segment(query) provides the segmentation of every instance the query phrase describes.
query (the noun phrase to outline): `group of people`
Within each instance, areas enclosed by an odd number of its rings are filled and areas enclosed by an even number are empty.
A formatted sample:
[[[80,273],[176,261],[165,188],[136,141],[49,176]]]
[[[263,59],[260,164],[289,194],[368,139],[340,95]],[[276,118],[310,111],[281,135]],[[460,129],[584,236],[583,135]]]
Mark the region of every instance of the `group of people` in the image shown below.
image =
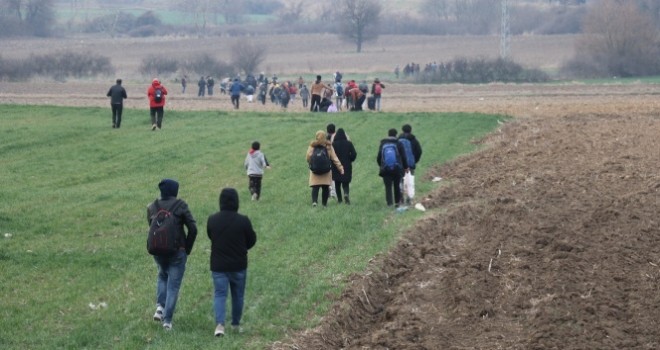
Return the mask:
[[[297,84],[290,81],[278,82],[276,76],[269,82],[262,72],[257,80],[242,82],[237,76],[233,81],[221,83],[223,94],[229,94],[234,109],[239,109],[241,95],[246,95],[248,102],[252,102],[254,94],[258,94],[258,101],[265,105],[268,95],[272,102],[285,108],[299,95],[304,109],[309,107],[310,112],[337,112],[345,108],[351,111],[362,111],[365,99],[369,109],[380,111],[382,94],[385,85],[377,78],[373,81],[370,90],[366,82],[358,84],[354,80],[350,80],[345,87],[341,81],[342,75],[337,71],[333,85],[322,82],[322,78],[319,74],[309,89],[304,82],[303,78],[299,76]],[[147,96],[149,101],[152,130],[161,130],[164,114],[164,108],[168,91],[158,78],[154,78],[147,90]],[[123,102],[128,97],[121,79],[117,79],[115,84],[108,90],[107,95],[110,99],[112,114],[112,128],[120,128],[123,110]],[[201,76],[198,84],[199,88],[198,96],[202,96],[206,93],[212,97],[215,83],[211,76]],[[187,86],[187,77],[181,79],[182,91],[184,94]],[[367,99],[368,93],[372,95]]]
[[[210,264],[211,276],[214,288],[215,336],[223,336],[225,332],[226,305],[227,295],[231,293],[231,329],[240,333],[240,323],[242,316],[248,264],[248,251],[256,244],[257,236],[248,217],[238,213],[239,205],[238,192],[233,188],[225,188],[220,191],[219,202],[219,211],[209,216],[206,225],[207,235],[211,242]],[[154,320],[160,322],[165,330],[171,330],[179,292],[186,268],[187,260],[192,251],[198,232],[195,220],[186,202],[177,198],[180,183],[171,179],[163,179],[158,185],[161,196],[147,207],[147,219],[150,226],[156,220],[159,212],[165,210],[173,217],[178,234],[176,242],[178,249],[174,254],[152,256],[158,268],[156,291],[156,310],[153,316]]]
[[[350,204],[350,184],[352,180],[352,164],[358,156],[355,147],[343,128],[335,130],[336,126],[331,123],[326,127],[326,131],[318,130],[315,134],[315,138],[310,142],[306,155],[306,160],[310,167],[309,178],[309,185],[311,189],[312,207],[318,206],[319,192],[321,192],[321,205],[326,208],[328,200],[331,196],[336,197],[339,203]],[[408,124],[404,124],[401,132],[397,137],[397,130],[393,128],[388,130],[388,136],[381,140],[376,160],[379,167],[379,175],[384,181],[386,202],[389,207],[394,206],[398,208],[405,204],[412,204],[414,193],[414,171],[422,155],[422,148],[420,143],[412,132],[412,127]],[[328,171],[316,171],[321,166],[316,166],[317,159],[330,163]],[[408,191],[403,191],[404,177],[410,181]]]
[[[219,197],[219,211],[208,216],[206,228],[208,238],[211,242],[210,263],[211,278],[214,286],[213,308],[215,315],[214,336],[225,336],[227,296],[231,294],[231,330],[240,333],[247,276],[248,252],[256,243],[257,235],[249,218],[239,213],[239,195],[235,188],[222,188]],[[173,318],[188,257],[191,253],[198,233],[196,222],[186,202],[178,197],[179,183],[172,179],[163,179],[158,185],[161,196],[147,206],[147,221],[150,227],[150,235],[155,220],[160,220],[162,214],[171,215],[176,229],[175,252],[165,255],[152,254],[158,269],[156,288],[156,309],[152,319],[162,323],[164,330],[171,330]],[[352,178],[352,164],[357,158],[356,149],[343,128],[338,128],[332,123],[327,125],[326,130],[318,130],[307,148],[306,160],[309,165],[309,185],[311,189],[312,207],[317,207],[320,193],[322,206],[326,208],[332,189],[339,203],[350,204],[350,185]],[[409,124],[405,124],[397,137],[397,129],[389,129],[387,137],[381,140],[376,161],[379,166],[379,174],[384,180],[386,205],[398,207],[405,203],[401,190],[401,182],[405,173],[414,173],[415,166],[422,156],[422,149]],[[259,141],[253,141],[244,162],[248,178],[248,186],[253,202],[260,199],[264,169],[270,169],[270,164],[260,149]]]

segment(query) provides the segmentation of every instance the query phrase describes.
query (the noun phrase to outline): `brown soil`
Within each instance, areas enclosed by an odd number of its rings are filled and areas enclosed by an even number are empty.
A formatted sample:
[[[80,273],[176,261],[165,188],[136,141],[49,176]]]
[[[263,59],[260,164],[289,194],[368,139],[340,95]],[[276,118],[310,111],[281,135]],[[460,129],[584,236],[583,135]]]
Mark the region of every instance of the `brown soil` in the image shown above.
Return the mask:
[[[408,231],[392,251],[376,258],[365,273],[351,277],[344,292],[318,326],[271,346],[277,349],[660,349],[660,174],[660,148],[659,85],[550,85],[414,86],[389,83],[383,102],[386,111],[471,111],[508,114],[517,117],[483,140],[484,150],[429,171],[419,181],[442,177],[441,186],[421,201],[429,210],[427,216]],[[108,107],[104,94],[109,84],[67,83],[58,89],[45,84],[0,83],[0,103],[36,103]],[[227,96],[201,99],[172,92],[167,106],[171,109],[231,109]],[[129,107],[145,108],[144,86],[129,86]],[[243,104],[245,110],[273,109],[272,105]],[[298,104],[289,110],[303,111]]]
[[[350,278],[347,287],[318,327],[273,345],[275,349],[660,349],[660,266],[660,121],[653,95],[640,98],[624,93],[625,89],[604,96],[567,94],[531,98],[539,101],[535,108],[530,100],[505,93],[481,110],[501,111],[504,104],[519,116],[482,141],[486,149],[429,171],[422,182],[441,176],[445,184],[422,200],[430,213],[407,232],[391,252],[374,260],[367,272]]]

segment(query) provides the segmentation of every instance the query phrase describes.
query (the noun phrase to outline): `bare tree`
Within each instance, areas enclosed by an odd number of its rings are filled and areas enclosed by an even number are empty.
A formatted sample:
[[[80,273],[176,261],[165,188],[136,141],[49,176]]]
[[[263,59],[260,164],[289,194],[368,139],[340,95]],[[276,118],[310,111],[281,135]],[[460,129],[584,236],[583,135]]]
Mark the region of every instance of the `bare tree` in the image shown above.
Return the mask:
[[[441,18],[447,20],[449,19],[452,11],[451,7],[450,0],[425,0],[420,4],[419,11],[423,16],[429,16],[437,18]]]
[[[253,43],[246,40],[237,40],[231,47],[231,51],[232,63],[238,70],[243,72],[247,75],[252,74],[257,70],[259,66],[265,59],[267,55],[267,51],[265,47],[260,47]]]
[[[619,76],[635,76],[659,73],[660,67],[657,62],[659,52],[657,30],[650,15],[641,12],[635,1],[602,0],[590,6],[583,25],[583,36],[576,43],[576,57],[598,65],[608,73]]]
[[[379,22],[382,9],[379,0],[341,0],[339,7],[339,21],[340,25],[339,32],[341,37],[348,41],[356,44],[356,49],[358,53],[362,51],[362,46],[365,41],[375,40],[378,36],[379,32]]]
[[[285,7],[279,11],[279,20],[283,23],[288,24],[298,22],[302,17],[304,7],[303,5],[303,1],[297,1],[299,2],[294,2]]]

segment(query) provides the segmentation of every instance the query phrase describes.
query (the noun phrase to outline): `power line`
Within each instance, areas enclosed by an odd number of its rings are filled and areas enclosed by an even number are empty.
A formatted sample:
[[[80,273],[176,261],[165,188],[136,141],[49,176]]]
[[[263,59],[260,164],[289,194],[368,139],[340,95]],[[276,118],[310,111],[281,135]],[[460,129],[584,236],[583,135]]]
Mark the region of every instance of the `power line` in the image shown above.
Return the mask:
[[[500,57],[503,59],[507,59],[509,54],[510,44],[510,27],[509,22],[510,18],[509,15],[508,0],[501,0],[501,16],[500,39]]]

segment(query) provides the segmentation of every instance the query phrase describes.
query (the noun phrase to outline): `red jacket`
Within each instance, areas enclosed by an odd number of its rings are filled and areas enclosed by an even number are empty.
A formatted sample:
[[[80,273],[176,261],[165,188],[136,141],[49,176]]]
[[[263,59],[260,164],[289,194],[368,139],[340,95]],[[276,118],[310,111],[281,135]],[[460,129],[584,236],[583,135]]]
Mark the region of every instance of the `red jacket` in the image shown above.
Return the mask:
[[[147,94],[149,101],[150,108],[161,107],[165,105],[165,96],[167,95],[167,91],[165,87],[161,85],[159,81],[155,78],[150,87],[149,87],[147,91]],[[155,96],[155,92],[157,88],[161,88],[163,94],[161,102],[158,103],[154,101]]]

